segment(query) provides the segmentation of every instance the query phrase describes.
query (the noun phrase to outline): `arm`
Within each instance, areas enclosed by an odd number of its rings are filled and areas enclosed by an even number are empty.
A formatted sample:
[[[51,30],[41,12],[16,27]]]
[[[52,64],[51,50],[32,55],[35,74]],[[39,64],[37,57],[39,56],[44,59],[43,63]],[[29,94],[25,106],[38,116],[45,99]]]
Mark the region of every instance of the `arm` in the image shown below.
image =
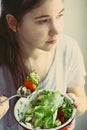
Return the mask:
[[[78,114],[83,114],[87,109],[87,98],[85,89],[84,84],[85,86],[85,81],[86,71],[84,62],[82,53],[77,43],[74,42],[72,49],[70,52],[71,55],[69,60],[68,63],[68,67],[67,71],[68,69],[67,88],[67,94],[68,92],[71,97],[72,98],[73,98],[75,105],[76,105]]]
[[[68,88],[68,90],[69,96],[73,99],[75,106],[76,104],[77,110],[78,115],[79,114],[83,114],[87,109],[87,98],[84,86],[77,86],[79,87],[74,87]]]

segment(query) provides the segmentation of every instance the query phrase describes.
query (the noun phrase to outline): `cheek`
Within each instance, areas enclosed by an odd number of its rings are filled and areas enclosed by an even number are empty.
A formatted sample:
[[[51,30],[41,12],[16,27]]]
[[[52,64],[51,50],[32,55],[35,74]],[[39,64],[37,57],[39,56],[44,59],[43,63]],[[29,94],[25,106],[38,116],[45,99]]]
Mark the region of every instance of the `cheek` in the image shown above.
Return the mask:
[[[37,31],[36,33],[36,37],[40,37],[39,38],[44,36],[45,35],[44,32],[41,31]]]
[[[25,40],[33,42],[38,41],[43,41],[47,36],[47,32],[46,34],[47,31],[46,30],[48,29],[44,28],[38,27],[34,25],[33,26],[25,25],[26,26],[22,26],[20,29],[20,33],[23,39],[27,39]]]
[[[33,38],[34,37],[37,39],[44,39],[47,35],[45,30],[41,29],[40,30],[36,30],[33,34]]]

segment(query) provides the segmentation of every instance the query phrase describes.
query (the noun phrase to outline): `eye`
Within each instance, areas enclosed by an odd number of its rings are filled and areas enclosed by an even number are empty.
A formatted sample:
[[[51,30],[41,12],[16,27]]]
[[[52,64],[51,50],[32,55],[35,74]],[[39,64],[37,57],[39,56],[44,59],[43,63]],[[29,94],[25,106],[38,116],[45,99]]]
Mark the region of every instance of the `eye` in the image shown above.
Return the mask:
[[[63,15],[64,14],[60,14],[59,17],[62,17]]]
[[[37,21],[37,23],[42,24],[48,24],[49,23],[49,19],[45,19]]]
[[[56,18],[59,19],[63,16],[63,13],[59,14],[58,14]]]

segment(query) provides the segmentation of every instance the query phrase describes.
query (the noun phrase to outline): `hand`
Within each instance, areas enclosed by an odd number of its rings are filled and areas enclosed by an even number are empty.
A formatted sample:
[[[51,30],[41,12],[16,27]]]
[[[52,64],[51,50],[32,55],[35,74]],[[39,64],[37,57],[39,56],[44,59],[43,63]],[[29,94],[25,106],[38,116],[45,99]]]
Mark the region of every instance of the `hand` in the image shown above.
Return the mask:
[[[0,119],[5,115],[9,108],[9,102],[7,102],[9,101],[5,102],[2,104],[0,104]],[[0,101],[2,101],[7,98],[4,96],[0,96]]]
[[[73,101],[74,106],[77,108],[79,105],[80,107],[80,102],[81,102],[79,97],[78,97],[74,94],[72,93],[68,93],[68,95]]]
[[[71,124],[62,129],[63,130],[73,130],[75,127],[75,119],[70,123]]]

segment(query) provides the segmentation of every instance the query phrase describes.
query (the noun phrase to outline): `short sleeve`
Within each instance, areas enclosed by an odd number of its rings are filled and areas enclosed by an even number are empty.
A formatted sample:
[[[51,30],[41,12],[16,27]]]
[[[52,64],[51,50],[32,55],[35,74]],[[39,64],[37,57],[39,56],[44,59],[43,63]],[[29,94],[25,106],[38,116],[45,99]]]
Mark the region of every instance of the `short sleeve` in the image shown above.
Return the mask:
[[[71,59],[67,62],[69,62],[68,65],[68,70],[67,85],[68,87],[81,86],[83,86],[85,83],[85,78],[86,74],[85,65],[83,59],[82,53],[77,43],[75,42],[73,45],[70,57],[69,59]]]

